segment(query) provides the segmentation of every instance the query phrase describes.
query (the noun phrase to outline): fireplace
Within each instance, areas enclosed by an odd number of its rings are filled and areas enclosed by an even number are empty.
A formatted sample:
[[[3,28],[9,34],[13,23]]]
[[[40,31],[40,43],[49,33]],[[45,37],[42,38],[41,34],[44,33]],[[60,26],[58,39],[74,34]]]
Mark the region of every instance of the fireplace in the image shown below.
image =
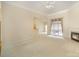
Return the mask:
[[[79,42],[79,33],[75,32],[71,32],[71,39],[76,41]]]

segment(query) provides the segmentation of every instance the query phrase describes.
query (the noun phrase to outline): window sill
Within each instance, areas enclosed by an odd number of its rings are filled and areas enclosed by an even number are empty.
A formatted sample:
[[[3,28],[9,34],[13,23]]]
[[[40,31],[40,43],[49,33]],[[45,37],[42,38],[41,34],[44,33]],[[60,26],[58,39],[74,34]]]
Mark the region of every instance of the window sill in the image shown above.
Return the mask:
[[[58,36],[48,35],[48,37],[58,38],[61,39],[65,39],[61,36]]]
[[[45,35],[49,37],[61,39],[64,39],[63,36],[59,36],[47,35],[47,32],[42,32],[38,34],[40,34]]]

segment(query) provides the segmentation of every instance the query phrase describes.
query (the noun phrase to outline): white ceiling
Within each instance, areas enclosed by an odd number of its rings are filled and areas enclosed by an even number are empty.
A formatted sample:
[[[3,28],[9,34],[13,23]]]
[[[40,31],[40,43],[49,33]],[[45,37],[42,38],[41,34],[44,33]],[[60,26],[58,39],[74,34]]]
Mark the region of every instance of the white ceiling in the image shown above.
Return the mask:
[[[47,9],[45,6],[46,5],[48,1],[9,1],[5,3],[16,5],[22,7],[27,8],[31,10],[39,12],[44,14],[48,14],[46,15],[53,13],[66,9],[70,8],[71,6],[78,2],[79,1],[55,1],[54,8]],[[52,2],[54,1],[49,1]]]

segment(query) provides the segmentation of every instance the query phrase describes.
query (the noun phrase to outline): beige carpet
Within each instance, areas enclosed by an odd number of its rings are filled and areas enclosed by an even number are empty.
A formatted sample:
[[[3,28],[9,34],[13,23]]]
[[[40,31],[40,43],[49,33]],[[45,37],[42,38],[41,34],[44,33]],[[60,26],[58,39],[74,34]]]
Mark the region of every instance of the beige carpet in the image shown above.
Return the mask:
[[[65,40],[61,39],[47,38],[45,40],[45,37],[41,37],[43,38],[38,38],[40,39],[35,41],[28,43],[30,44],[23,44],[22,46],[18,47],[16,47],[13,53],[14,53],[14,56],[36,56],[36,57],[40,56],[44,57],[45,56],[49,57],[50,56],[79,56],[79,43],[72,40],[68,40],[64,39]]]
[[[36,36],[36,35],[30,40],[33,40],[28,43],[27,42],[27,40],[25,41],[26,43],[23,44],[19,46],[14,47],[12,50],[11,54],[7,53],[10,55],[4,55],[7,56],[11,56],[24,57],[22,56],[29,57],[27,56],[34,57],[39,57],[37,56],[41,57],[39,56],[43,57],[47,57],[60,56],[79,56],[79,42],[76,42],[70,39],[58,39],[45,36],[41,35],[43,36]]]

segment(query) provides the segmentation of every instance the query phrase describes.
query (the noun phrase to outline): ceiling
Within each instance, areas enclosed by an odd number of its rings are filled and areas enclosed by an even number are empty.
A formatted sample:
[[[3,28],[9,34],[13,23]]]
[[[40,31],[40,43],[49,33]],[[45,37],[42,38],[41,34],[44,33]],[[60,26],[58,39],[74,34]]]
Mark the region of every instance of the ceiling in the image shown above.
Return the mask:
[[[55,2],[53,1],[9,1],[5,3],[16,5],[27,9],[27,8],[33,11],[39,12],[44,14],[48,14],[46,15],[53,13],[66,9],[70,8],[71,6],[78,2],[79,1],[54,1],[56,2],[54,4],[54,8],[46,8],[47,3],[50,2],[48,3]]]

